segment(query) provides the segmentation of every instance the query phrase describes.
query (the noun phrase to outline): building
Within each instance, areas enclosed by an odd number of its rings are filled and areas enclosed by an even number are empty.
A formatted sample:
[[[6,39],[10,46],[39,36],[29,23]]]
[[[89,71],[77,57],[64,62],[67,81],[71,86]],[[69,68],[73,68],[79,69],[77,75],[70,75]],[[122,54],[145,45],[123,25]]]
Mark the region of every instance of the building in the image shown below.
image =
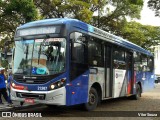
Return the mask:
[[[155,60],[154,58],[155,62],[155,74],[158,76],[160,76],[160,45],[156,45],[155,47],[154,45],[154,54]]]

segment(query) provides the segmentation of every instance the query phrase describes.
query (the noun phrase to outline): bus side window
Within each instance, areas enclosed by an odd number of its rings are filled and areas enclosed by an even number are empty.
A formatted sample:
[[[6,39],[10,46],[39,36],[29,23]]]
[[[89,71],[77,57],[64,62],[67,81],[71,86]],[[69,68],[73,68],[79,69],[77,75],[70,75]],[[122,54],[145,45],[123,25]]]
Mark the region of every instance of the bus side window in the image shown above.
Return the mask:
[[[132,62],[132,57],[131,53],[130,53],[126,51],[125,54],[126,67],[126,68],[131,70],[132,68],[132,63],[131,60]]]
[[[145,55],[140,56],[142,57],[142,71],[144,72],[148,71],[147,62],[147,56]]]
[[[125,54],[124,50],[122,50],[119,48],[120,49],[116,48],[113,53],[113,57],[114,67],[116,69],[126,69],[126,63],[125,58]]]
[[[88,61],[89,65],[94,66],[100,67],[104,66],[104,63],[103,59],[104,61],[103,56],[103,52],[102,54],[103,49],[102,44],[99,42],[97,42],[101,40],[98,40],[98,38],[91,37],[88,43]]]
[[[134,52],[134,70],[137,71],[142,71],[142,65],[141,54],[136,52]]]
[[[87,37],[83,34],[78,32],[74,32],[70,34],[71,44],[71,58],[72,62],[79,63],[86,63],[85,58],[86,60],[85,56],[86,57],[85,55],[86,47],[85,48],[86,44],[86,39]]]
[[[148,71],[152,72],[153,70],[153,66],[154,66],[153,62],[153,58],[149,57],[151,58],[148,58],[148,66],[149,70]]]
[[[84,45],[83,45],[79,43],[72,43],[72,55],[71,59],[73,62],[80,63],[84,63]]]

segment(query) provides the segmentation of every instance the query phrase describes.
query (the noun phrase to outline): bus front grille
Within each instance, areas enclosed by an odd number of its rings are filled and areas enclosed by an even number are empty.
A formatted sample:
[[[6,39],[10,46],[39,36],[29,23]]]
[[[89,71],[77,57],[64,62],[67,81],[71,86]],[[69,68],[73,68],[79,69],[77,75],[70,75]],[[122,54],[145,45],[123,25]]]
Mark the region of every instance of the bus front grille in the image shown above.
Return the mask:
[[[37,80],[29,79],[16,79],[14,80],[20,83],[34,84],[43,84],[49,81],[50,80],[42,79],[35,79]]]
[[[19,83],[33,84],[43,84],[51,80],[51,78],[49,77],[44,76],[46,77],[26,77],[26,78],[22,76],[14,76],[14,80],[18,82]]]
[[[46,83],[51,80],[57,77],[61,74],[63,73],[57,73],[59,74],[50,75],[36,76],[28,76],[20,75],[16,74],[18,75],[13,75],[13,79],[17,82],[19,83],[32,84],[42,84]]]
[[[20,98],[30,98],[34,99],[45,100],[45,94],[41,94],[29,93],[16,92],[16,96]]]

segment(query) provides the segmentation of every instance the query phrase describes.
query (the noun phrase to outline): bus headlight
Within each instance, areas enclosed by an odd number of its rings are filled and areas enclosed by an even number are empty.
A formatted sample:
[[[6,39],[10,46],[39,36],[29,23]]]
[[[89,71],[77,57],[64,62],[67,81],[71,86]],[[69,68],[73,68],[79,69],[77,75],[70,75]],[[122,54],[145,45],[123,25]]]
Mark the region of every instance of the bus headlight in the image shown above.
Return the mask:
[[[15,86],[15,83],[11,83],[11,85],[14,89]]]
[[[53,84],[49,87],[52,89],[56,88],[55,87],[55,85]]]
[[[18,90],[28,90],[27,86],[19,85],[18,85],[13,82],[11,82],[11,87]]]
[[[59,81],[57,84],[58,88],[59,87],[61,86],[61,82]]]
[[[54,90],[64,86],[66,81],[66,79],[62,79],[60,80],[55,82],[51,84],[49,88],[51,89],[49,90]]]

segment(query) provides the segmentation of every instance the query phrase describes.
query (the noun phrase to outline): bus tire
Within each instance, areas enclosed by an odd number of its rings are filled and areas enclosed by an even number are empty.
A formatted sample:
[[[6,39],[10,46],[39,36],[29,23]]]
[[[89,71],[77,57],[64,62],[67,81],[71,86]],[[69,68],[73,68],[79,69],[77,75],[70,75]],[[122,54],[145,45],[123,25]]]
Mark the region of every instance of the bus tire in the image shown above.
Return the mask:
[[[131,97],[135,100],[138,100],[141,96],[141,88],[139,84],[136,84],[136,94]]]
[[[88,102],[84,104],[84,109],[88,111],[91,111],[95,109],[96,108],[99,101],[99,99],[97,91],[95,88],[91,87],[90,91],[89,92],[89,98]]]

